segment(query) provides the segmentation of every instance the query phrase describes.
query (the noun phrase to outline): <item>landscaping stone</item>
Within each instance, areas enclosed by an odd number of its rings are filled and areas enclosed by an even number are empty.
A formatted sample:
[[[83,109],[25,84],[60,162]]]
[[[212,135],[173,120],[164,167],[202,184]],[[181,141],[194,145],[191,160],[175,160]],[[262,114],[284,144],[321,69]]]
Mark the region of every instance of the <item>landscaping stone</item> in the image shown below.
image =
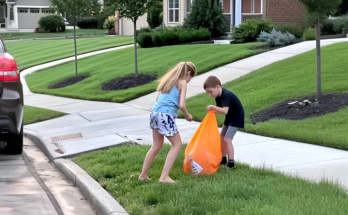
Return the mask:
[[[117,79],[107,83],[102,86],[102,90],[104,91],[117,90],[123,90],[127,89],[144,85],[150,83],[158,78],[157,77],[156,75],[147,75],[139,74],[138,76],[134,75],[127,76],[120,78]]]
[[[258,113],[253,116],[253,123],[255,124],[277,118],[281,119],[294,120],[300,120],[311,117],[324,115],[330,113],[335,112],[344,107],[348,106],[348,94],[342,94],[336,93],[334,94],[323,94],[319,101],[314,96],[310,96],[287,100],[277,104],[270,108],[262,111]]]
[[[48,86],[49,89],[54,89],[63,88],[77,83],[89,77],[89,75],[82,75],[78,76],[70,77],[66,79],[65,79],[54,84]]]

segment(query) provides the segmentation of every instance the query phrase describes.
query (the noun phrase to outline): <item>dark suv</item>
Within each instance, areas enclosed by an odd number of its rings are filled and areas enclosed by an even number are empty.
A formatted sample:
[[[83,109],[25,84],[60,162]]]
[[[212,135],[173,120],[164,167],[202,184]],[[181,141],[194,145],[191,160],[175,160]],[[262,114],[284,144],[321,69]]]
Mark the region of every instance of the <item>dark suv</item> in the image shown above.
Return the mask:
[[[0,36],[0,142],[5,143],[5,152],[11,154],[21,154],[23,147],[23,104],[23,90],[22,85],[20,79],[20,74],[15,60],[7,51],[4,42]]]

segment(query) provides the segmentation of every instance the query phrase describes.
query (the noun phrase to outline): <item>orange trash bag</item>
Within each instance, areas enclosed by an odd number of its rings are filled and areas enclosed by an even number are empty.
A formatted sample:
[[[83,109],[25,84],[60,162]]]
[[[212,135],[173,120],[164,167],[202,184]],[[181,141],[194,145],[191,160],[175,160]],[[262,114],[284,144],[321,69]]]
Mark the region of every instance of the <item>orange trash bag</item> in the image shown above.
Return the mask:
[[[213,111],[210,111],[203,120],[185,150],[185,156],[183,168],[185,174],[190,172],[195,175],[211,174],[215,173],[218,169],[222,158],[221,147],[221,141],[215,114]]]

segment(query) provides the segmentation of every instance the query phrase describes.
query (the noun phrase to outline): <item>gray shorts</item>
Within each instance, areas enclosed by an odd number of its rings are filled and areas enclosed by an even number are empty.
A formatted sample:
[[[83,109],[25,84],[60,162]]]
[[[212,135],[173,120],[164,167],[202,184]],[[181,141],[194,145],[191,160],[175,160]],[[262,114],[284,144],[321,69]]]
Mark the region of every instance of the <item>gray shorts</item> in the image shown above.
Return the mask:
[[[235,135],[238,130],[238,128],[236,127],[231,126],[227,126],[223,125],[223,126],[220,133],[221,137],[231,139],[233,139]]]

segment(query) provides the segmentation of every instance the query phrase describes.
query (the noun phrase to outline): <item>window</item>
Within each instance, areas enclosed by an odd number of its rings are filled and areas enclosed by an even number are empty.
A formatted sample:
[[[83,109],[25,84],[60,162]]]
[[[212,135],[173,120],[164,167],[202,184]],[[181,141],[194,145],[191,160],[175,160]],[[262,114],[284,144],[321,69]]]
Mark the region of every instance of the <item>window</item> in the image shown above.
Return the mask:
[[[28,13],[28,8],[19,8],[18,12],[19,10],[19,13]]]
[[[48,8],[42,8],[42,13],[54,13],[53,10],[54,9]]]
[[[168,13],[169,17],[169,22],[174,23],[174,22],[177,23],[179,22],[179,0],[168,0],[169,14]]]
[[[261,0],[243,0],[243,2],[242,9],[244,14],[262,14],[262,9],[263,1]]]
[[[10,10],[10,20],[13,21],[14,20],[14,16],[13,7],[11,7]]]
[[[40,9],[38,8],[31,8],[30,11],[30,13],[40,13]]]

